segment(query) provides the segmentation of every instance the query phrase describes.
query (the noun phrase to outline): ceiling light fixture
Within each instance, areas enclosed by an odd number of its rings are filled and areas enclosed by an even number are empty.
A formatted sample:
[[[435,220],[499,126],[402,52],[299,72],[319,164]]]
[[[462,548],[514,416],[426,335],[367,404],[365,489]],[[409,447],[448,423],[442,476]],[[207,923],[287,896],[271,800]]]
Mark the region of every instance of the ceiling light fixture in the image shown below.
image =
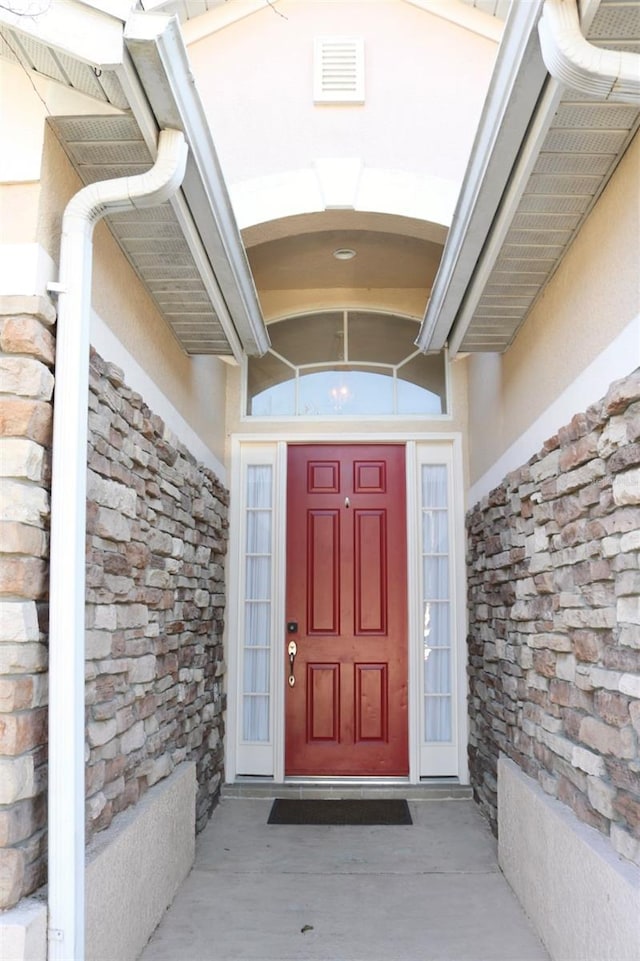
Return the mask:
[[[340,248],[333,251],[333,257],[338,260],[342,260],[344,261],[353,259],[356,255],[356,251],[350,248]]]

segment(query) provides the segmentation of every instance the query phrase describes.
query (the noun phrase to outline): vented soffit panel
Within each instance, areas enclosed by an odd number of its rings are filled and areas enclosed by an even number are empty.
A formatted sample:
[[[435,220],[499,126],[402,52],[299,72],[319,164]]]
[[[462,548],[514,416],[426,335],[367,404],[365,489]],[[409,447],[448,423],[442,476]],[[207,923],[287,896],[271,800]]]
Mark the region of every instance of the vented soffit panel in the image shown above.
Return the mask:
[[[462,351],[505,351],[512,342],[538,297],[559,266],[566,252],[609,180],[639,126],[640,110],[632,106],[581,99],[568,91],[563,97],[516,210],[509,230],[458,349]]]
[[[189,354],[229,355],[233,353],[227,337],[214,310],[171,203],[167,201],[160,206],[109,215],[105,220],[116,241],[145,286],[182,347]],[[148,171],[154,163],[136,121],[132,116],[104,116],[50,117],[48,122],[64,149],[71,163],[85,186],[103,180],[137,175]]]
[[[559,266],[566,252],[607,184],[640,125],[640,108],[633,104],[605,102],[566,88],[560,90],[556,109],[534,157],[518,200],[509,213],[510,221],[497,248],[491,254],[492,264],[482,272],[482,256],[467,286],[449,336],[450,352],[503,352],[509,347],[539,296]],[[585,36],[595,46],[640,52],[640,0],[603,0]],[[491,248],[490,233],[484,247]]]
[[[57,82],[95,99],[119,109],[127,109],[129,105],[115,70],[111,69],[98,70],[93,65],[82,62],[31,37],[25,33],[3,27],[0,31],[0,58],[20,64],[29,77],[34,73]]]

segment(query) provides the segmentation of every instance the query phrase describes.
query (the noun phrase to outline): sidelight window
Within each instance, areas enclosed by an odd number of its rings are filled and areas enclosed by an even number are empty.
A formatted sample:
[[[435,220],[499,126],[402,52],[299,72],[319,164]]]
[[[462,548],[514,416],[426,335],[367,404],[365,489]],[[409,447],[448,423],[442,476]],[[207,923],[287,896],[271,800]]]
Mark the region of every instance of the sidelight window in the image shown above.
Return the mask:
[[[265,742],[270,740],[270,679],[272,604],[273,530],[273,467],[269,464],[249,464],[246,471],[245,562],[244,605],[242,738],[247,742]]]
[[[452,724],[452,681],[450,552],[449,537],[448,471],[446,464],[421,464],[422,557],[423,665],[424,704],[423,723],[423,736],[426,743],[451,742],[453,737]]]

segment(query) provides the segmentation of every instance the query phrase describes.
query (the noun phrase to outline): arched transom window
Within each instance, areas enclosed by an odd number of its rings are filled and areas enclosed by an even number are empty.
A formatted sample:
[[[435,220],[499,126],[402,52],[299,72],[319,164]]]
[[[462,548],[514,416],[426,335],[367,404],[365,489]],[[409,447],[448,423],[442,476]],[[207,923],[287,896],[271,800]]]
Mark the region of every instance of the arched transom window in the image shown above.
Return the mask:
[[[291,416],[417,415],[432,416],[447,413],[444,354],[425,355],[416,350],[414,342],[418,332],[418,323],[410,318],[376,312],[344,310],[305,314],[270,323],[269,330],[272,345],[265,357],[248,359],[247,413],[252,416],[284,417]]]

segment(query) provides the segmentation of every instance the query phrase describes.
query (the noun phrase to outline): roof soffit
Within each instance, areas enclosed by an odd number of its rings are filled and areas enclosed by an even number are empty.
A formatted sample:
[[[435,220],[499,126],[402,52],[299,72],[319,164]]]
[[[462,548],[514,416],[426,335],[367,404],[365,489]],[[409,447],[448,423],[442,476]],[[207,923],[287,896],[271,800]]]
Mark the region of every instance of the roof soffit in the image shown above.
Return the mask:
[[[490,109],[499,92],[492,86],[463,186],[450,237],[417,342],[422,349],[438,349],[448,340],[450,351],[503,351],[509,346],[597,200],[640,125],[640,106],[604,102],[563,87],[548,75],[540,54],[536,16],[529,25],[529,42],[542,76],[540,101],[525,117],[531,121],[507,171],[496,178],[496,164],[491,155]],[[638,49],[640,36],[629,36],[629,26],[635,22],[630,7],[640,14],[640,2],[630,0],[601,4],[597,1],[583,5],[583,28],[589,42]],[[531,74],[532,65],[514,58],[516,82],[510,95],[511,104],[517,104]],[[507,23],[504,43],[496,67],[496,76],[513,53],[513,25],[518,14],[517,9]]]

